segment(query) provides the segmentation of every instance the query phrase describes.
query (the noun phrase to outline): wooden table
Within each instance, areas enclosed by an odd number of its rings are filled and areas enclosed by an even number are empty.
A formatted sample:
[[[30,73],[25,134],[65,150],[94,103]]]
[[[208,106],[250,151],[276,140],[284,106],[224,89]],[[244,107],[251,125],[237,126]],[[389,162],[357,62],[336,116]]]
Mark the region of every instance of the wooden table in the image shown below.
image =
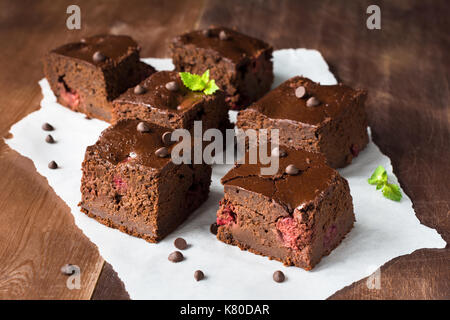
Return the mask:
[[[41,59],[46,51],[58,45],[89,35],[106,32],[132,35],[143,46],[142,57],[167,57],[167,41],[181,32],[214,24],[236,27],[243,32],[266,40],[278,48],[302,47],[319,49],[340,80],[353,86],[367,88],[369,92],[368,106],[369,120],[375,142],[390,158],[403,189],[413,201],[416,214],[422,223],[436,229],[448,243],[450,239],[450,187],[449,182],[450,138],[449,85],[450,57],[449,18],[450,6],[448,1],[405,1],[316,1],[199,0],[179,1],[76,1],[81,9],[82,30],[66,29],[66,8],[75,1],[9,1],[1,0],[0,5],[0,41],[2,45],[0,64],[0,136],[7,137],[11,125],[38,108],[42,97],[37,81],[43,77]],[[32,162],[13,151],[0,140],[0,298],[9,299],[127,299],[128,295],[112,267],[102,259],[96,248],[75,225],[69,209],[48,185],[45,178],[37,174]],[[422,249],[390,261],[381,268],[381,290],[369,290],[364,279],[335,293],[331,299],[402,299],[406,298],[433,299],[450,299],[450,250],[448,244],[446,249]],[[81,290],[67,290],[66,278],[58,271],[66,262],[81,266]],[[367,30],[366,25],[366,8],[374,2],[381,7],[381,30]]]

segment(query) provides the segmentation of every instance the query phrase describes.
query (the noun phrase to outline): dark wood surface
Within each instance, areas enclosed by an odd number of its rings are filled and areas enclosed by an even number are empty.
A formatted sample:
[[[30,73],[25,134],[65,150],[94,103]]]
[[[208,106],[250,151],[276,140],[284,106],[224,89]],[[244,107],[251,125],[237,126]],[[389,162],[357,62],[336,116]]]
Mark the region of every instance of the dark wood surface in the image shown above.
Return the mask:
[[[40,57],[50,48],[79,37],[102,32],[131,34],[143,47],[142,56],[167,57],[167,40],[181,32],[213,24],[229,26],[266,40],[277,48],[306,47],[320,50],[340,80],[353,86],[366,88],[370,91],[367,107],[374,140],[384,153],[389,156],[403,189],[413,201],[416,216],[424,224],[436,229],[448,243],[450,238],[450,188],[449,184],[450,136],[449,87],[450,53],[449,23],[450,3],[444,0],[428,1],[399,0],[395,1],[297,1],[218,0],[164,1],[4,1],[0,2],[0,40],[2,44],[0,83],[0,136],[7,136],[11,125],[38,108],[41,97],[37,82],[42,76]],[[91,299],[128,299],[128,295],[113,268],[100,257],[96,248],[74,224],[70,210],[36,171],[31,161],[20,156],[0,141],[0,219],[0,298]],[[423,249],[392,260],[381,268],[381,290],[368,290],[365,278],[339,291],[330,299],[450,299],[450,248],[445,249]],[[82,276],[81,290],[68,290],[65,286],[65,278],[58,273],[65,262],[80,265]],[[70,31],[65,28],[66,7],[74,3],[80,5],[82,13],[82,31]],[[381,8],[381,30],[367,30],[366,25],[366,9],[369,4],[378,4]]]

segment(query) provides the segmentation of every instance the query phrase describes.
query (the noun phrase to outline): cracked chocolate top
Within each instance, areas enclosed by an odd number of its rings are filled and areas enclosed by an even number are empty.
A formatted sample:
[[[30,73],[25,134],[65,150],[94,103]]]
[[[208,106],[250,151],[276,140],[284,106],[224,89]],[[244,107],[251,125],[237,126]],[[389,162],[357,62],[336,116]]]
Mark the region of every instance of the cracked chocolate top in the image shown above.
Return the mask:
[[[178,113],[182,113],[198,103],[206,99],[213,99],[213,95],[208,96],[201,92],[194,92],[185,87],[178,73],[174,71],[161,71],[155,73],[141,82],[139,86],[143,87],[145,92],[137,94],[134,87],[129,89],[115,100],[115,103],[122,103],[142,105],[152,108],[156,108]],[[174,86],[173,82],[177,83]]]
[[[182,35],[175,38],[173,42],[182,45],[194,45],[195,47],[207,49],[215,51],[222,57],[226,58],[237,64],[245,58],[251,58],[256,57],[264,51],[271,48],[271,46],[264,42],[258,39],[250,37],[234,30],[222,27],[216,27],[203,30],[197,30]]]
[[[269,165],[255,164],[238,164],[225,175],[221,181],[224,186],[233,186],[253,192],[262,194],[287,207],[293,209],[302,205],[315,199],[334,182],[338,172],[325,164],[325,160],[323,156],[317,153],[312,153],[300,150],[286,149],[287,156],[279,158],[279,166],[277,174],[270,176],[261,175],[260,169]],[[299,169],[299,173],[295,175],[289,175],[285,173],[286,167],[292,164]],[[248,152],[246,156],[248,159]]]
[[[352,104],[357,103],[362,103],[361,99],[365,99],[367,94],[365,90],[355,90],[342,84],[334,85],[321,85],[303,77],[297,76],[286,81],[249,107],[254,109],[268,117],[274,119],[285,119],[303,123],[309,125],[316,126],[335,117],[341,113]],[[298,92],[296,96],[296,91],[299,87],[303,87],[306,92],[300,99]]]
[[[95,145],[88,147],[88,152],[98,152],[99,156],[115,165],[122,163],[138,164],[157,169],[161,169],[171,161],[170,154],[173,147],[165,145],[162,139],[163,134],[173,130],[165,128],[146,122],[146,132],[140,132],[137,127],[141,121],[137,120],[122,120],[104,130]],[[163,147],[167,148],[169,155],[164,158],[157,156],[156,151]]]
[[[139,50],[138,45],[131,37],[122,35],[98,35],[85,38],[79,42],[66,44],[51,51],[51,52],[81,60],[82,60],[96,66],[104,67],[121,61],[132,53]],[[97,60],[93,55],[105,58]]]

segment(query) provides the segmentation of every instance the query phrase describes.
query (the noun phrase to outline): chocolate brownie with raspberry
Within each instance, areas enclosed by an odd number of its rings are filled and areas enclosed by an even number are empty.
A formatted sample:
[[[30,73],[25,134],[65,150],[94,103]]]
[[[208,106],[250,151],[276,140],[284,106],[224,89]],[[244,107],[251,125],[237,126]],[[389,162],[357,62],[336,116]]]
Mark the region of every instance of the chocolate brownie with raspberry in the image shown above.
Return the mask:
[[[279,129],[280,144],[297,149],[304,149],[308,151],[323,153],[328,164],[334,168],[346,167],[368,143],[367,120],[364,105],[367,94],[366,90],[355,90],[343,84],[333,85],[321,85],[306,78],[297,76],[286,81],[245,110],[239,112],[236,125],[242,129]]]
[[[130,36],[114,35],[98,35],[82,39],[80,42],[71,43],[61,46],[49,52],[44,59],[44,73],[59,103],[75,111],[85,113],[88,117],[92,117],[111,122],[112,101],[129,88],[134,86],[154,72],[154,68],[140,61],[139,53],[140,49],[137,43]]]
[[[158,242],[178,226],[197,208],[207,199],[211,180],[211,166],[204,164],[175,164],[171,158],[171,152],[175,145],[170,142],[171,129],[164,128],[153,124],[136,120],[122,120],[106,129],[95,144],[87,148],[82,166],[82,174],[81,187],[82,198],[80,204],[81,210],[89,216],[103,224],[134,236],[142,238],[150,242]]]
[[[195,121],[202,121],[202,128],[206,130],[212,128],[225,129],[230,126],[228,115],[228,108],[225,101],[225,95],[223,91],[219,90],[209,95],[199,92],[195,92],[188,89],[183,83],[178,72],[172,71],[161,71],[153,74],[144,80],[134,88],[130,88],[113,102],[113,123],[123,119],[138,119],[154,123],[158,125],[175,129],[181,128],[186,129],[192,129]]]
[[[348,182],[334,169],[326,165],[322,155],[301,150],[285,149],[280,154],[278,172],[272,176],[262,175],[260,169],[266,166],[259,164],[236,164],[222,179],[225,194],[217,214],[217,238],[225,243],[237,246],[242,249],[280,261],[287,265],[292,265],[310,270],[335,248],[352,228],[355,220]]]
[[[175,38],[170,45],[173,62],[177,71],[183,71],[197,74],[201,74],[209,69],[218,86],[227,93],[227,102],[232,109],[243,109],[269,91],[273,80],[272,46],[258,39],[243,34],[234,30],[222,27],[213,27],[208,29],[189,32]]]

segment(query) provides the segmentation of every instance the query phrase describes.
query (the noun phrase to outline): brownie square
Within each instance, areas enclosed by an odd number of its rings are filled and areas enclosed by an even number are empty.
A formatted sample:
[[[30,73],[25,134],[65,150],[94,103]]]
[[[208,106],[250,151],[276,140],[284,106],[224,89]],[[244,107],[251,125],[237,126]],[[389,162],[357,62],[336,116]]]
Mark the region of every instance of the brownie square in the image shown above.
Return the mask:
[[[346,167],[368,143],[367,120],[364,108],[367,92],[363,90],[355,90],[342,84],[334,85],[321,85],[306,78],[297,76],[288,80],[270,92],[247,109],[239,112],[236,125],[242,129],[279,129],[280,144],[297,149],[304,149],[308,151],[323,153],[328,164],[334,168]]]
[[[211,180],[211,167],[205,164],[192,165],[186,164],[175,165],[171,160],[170,153],[174,146],[163,143],[162,135],[172,130],[148,123],[145,132],[140,131],[143,125],[138,120],[123,120],[105,130],[95,145],[89,146],[86,151],[84,160],[82,164],[82,174],[81,187],[82,199],[79,205],[84,213],[103,224],[134,236],[142,238],[150,242],[158,242],[178,226],[197,208],[207,199]]]
[[[224,27],[193,31],[176,37],[171,44],[172,57],[176,70],[200,74],[209,69],[212,77],[221,89],[227,93],[227,102],[232,109],[240,109],[244,108],[264,95],[270,88],[273,81],[273,65],[271,60],[273,48],[265,42]]]
[[[292,265],[310,270],[320,261],[322,257],[329,254],[342,240],[351,229],[355,220],[351,195],[347,181],[335,170],[325,164],[325,160],[322,155],[301,150],[285,149],[285,157],[280,157],[278,172],[272,176],[260,175],[261,164],[238,164],[222,178],[225,194],[217,213],[218,239],[228,244],[235,245],[242,249],[280,261],[287,265]]]
[[[44,57],[44,73],[59,103],[75,111],[85,113],[88,117],[92,117],[111,122],[112,100],[116,98],[127,89],[134,86],[154,72],[154,68],[144,63],[140,62],[139,55],[140,48],[132,38],[127,36],[105,35],[99,35],[83,39],[79,42],[66,44],[51,51]]]
[[[194,92],[185,87],[177,71],[161,71],[153,74],[149,77],[141,82],[136,88],[130,88],[113,102],[113,123],[123,119],[138,119],[154,123],[158,125],[170,128],[177,129],[181,128],[189,130],[193,128],[194,121],[202,121],[202,125],[203,129],[215,128],[222,129],[229,127],[228,108],[225,102],[225,94],[220,89],[211,95],[207,95],[201,92]]]

